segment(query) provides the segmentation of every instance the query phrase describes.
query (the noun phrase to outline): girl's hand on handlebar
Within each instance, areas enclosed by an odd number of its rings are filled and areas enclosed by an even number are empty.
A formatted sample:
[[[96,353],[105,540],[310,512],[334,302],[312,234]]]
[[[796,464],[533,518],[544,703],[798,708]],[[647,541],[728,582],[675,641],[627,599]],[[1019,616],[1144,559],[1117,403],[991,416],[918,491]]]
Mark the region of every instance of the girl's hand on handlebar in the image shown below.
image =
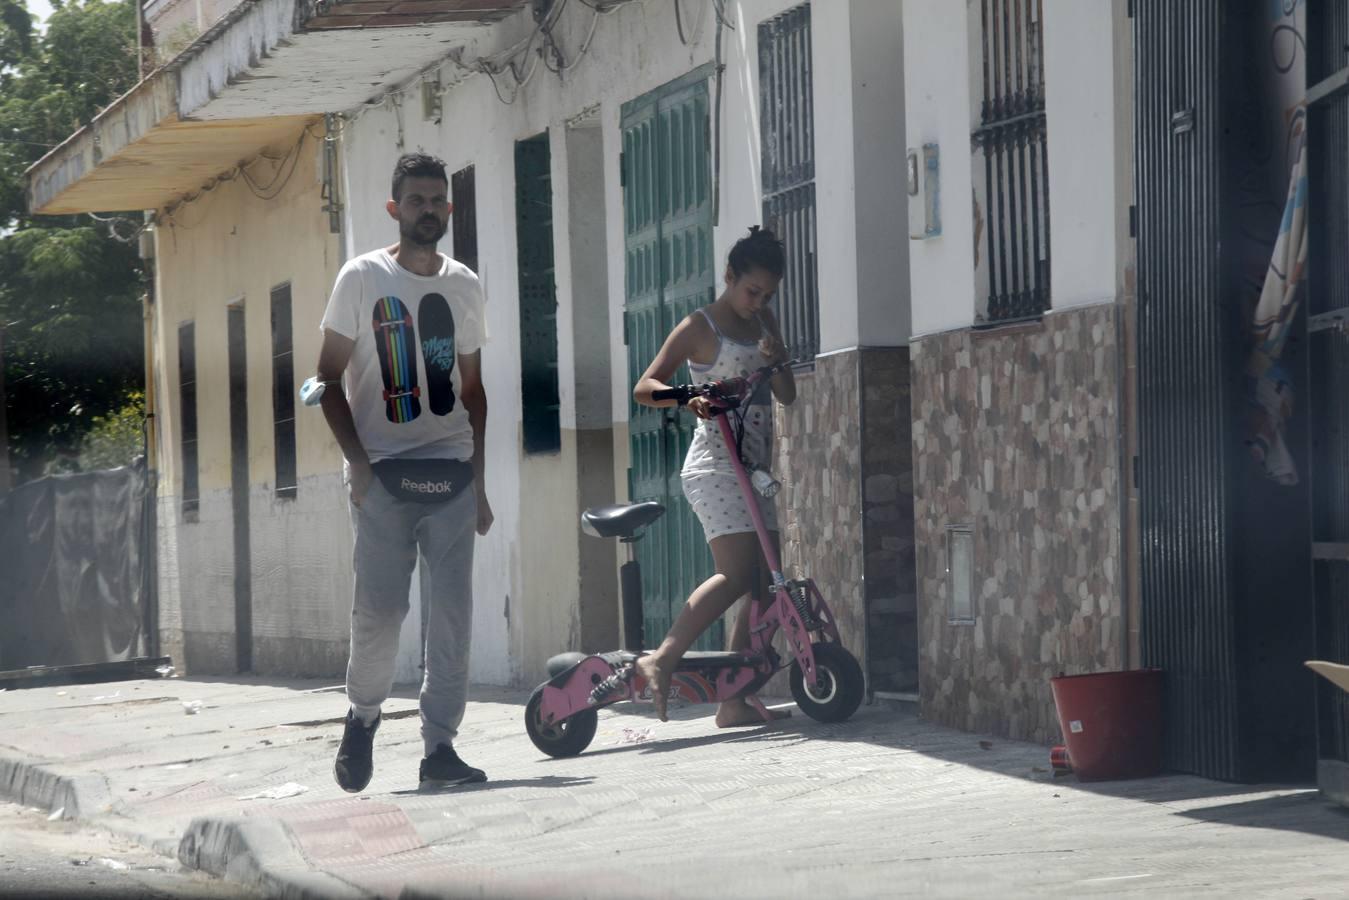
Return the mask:
[[[696,396],[689,400],[686,407],[695,414],[698,418],[705,419],[713,419],[716,413],[716,410],[711,399],[705,396]]]

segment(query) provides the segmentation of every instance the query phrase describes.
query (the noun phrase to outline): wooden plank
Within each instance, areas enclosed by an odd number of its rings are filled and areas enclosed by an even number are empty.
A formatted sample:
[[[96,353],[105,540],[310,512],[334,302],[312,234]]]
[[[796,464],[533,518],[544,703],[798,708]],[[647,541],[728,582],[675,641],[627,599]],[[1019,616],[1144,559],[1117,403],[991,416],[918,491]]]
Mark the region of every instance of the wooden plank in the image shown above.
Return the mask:
[[[1336,309],[1308,317],[1308,328],[1310,332],[1324,331],[1344,328],[1349,322],[1349,309]]]
[[[1315,542],[1312,546],[1312,558],[1316,560],[1329,561],[1349,561],[1349,543]]]
[[[1339,760],[1329,759],[1320,759],[1318,763],[1318,787],[1326,797],[1339,805],[1349,807],[1349,764]]]
[[[1305,665],[1343,690],[1349,693],[1349,665],[1338,664],[1325,661],[1315,660],[1306,662]]]
[[[1306,104],[1310,107],[1320,104],[1339,94],[1349,87],[1349,67],[1340,70],[1322,81],[1308,88],[1306,92]]]

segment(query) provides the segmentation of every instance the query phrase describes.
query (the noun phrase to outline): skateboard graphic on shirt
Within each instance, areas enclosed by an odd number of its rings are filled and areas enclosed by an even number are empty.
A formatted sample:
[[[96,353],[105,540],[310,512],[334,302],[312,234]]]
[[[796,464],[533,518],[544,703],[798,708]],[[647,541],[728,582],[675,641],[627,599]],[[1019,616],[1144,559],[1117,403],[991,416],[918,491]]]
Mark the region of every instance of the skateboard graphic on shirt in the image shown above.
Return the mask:
[[[399,425],[417,419],[421,412],[420,389],[418,385],[416,352],[417,340],[411,314],[398,297],[388,296],[375,302],[372,325],[384,387],[383,396],[386,403],[386,415],[389,421]]]
[[[455,364],[455,325],[452,312],[446,298],[438,293],[430,293],[421,298],[418,313],[418,322],[430,410],[436,416],[446,416],[455,409],[456,399],[453,387],[452,375]]]

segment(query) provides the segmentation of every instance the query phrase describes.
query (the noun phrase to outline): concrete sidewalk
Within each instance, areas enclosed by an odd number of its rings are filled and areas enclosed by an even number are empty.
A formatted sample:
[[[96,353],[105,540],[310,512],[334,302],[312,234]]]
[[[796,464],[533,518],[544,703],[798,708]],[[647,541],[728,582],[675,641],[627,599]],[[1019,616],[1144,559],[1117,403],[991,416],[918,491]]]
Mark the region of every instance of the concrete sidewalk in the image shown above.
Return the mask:
[[[1346,896],[1349,874],[1349,813],[1306,788],[1250,788],[1179,776],[1093,786],[1049,775],[1046,749],[937,728],[900,706],[864,706],[851,722],[826,727],[797,714],[781,726],[726,732],[713,727],[706,706],[680,710],[664,725],[626,705],[601,713],[599,733],[587,753],[568,760],[549,760],[531,745],[522,727],[526,692],[476,689],[457,748],[467,761],[487,769],[491,782],[430,794],[418,793],[419,725],[411,694],[389,702],[376,743],[376,774],[364,795],[346,795],[330,773],[346,704],[340,690],[318,684],[174,679],[0,692],[0,793],[122,832],[195,866],[281,896],[684,897],[885,896],[1248,896],[1300,898]]]

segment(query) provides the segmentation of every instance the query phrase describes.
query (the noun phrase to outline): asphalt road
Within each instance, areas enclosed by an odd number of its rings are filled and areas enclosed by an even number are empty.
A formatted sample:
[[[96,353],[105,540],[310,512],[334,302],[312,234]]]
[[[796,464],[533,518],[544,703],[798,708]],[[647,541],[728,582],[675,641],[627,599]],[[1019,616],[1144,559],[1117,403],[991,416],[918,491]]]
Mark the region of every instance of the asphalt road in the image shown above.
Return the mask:
[[[241,896],[241,888],[180,867],[178,862],[116,835],[84,828],[70,821],[50,821],[47,812],[0,802],[0,898],[52,898],[116,898],[120,900],[198,898],[217,900]]]

